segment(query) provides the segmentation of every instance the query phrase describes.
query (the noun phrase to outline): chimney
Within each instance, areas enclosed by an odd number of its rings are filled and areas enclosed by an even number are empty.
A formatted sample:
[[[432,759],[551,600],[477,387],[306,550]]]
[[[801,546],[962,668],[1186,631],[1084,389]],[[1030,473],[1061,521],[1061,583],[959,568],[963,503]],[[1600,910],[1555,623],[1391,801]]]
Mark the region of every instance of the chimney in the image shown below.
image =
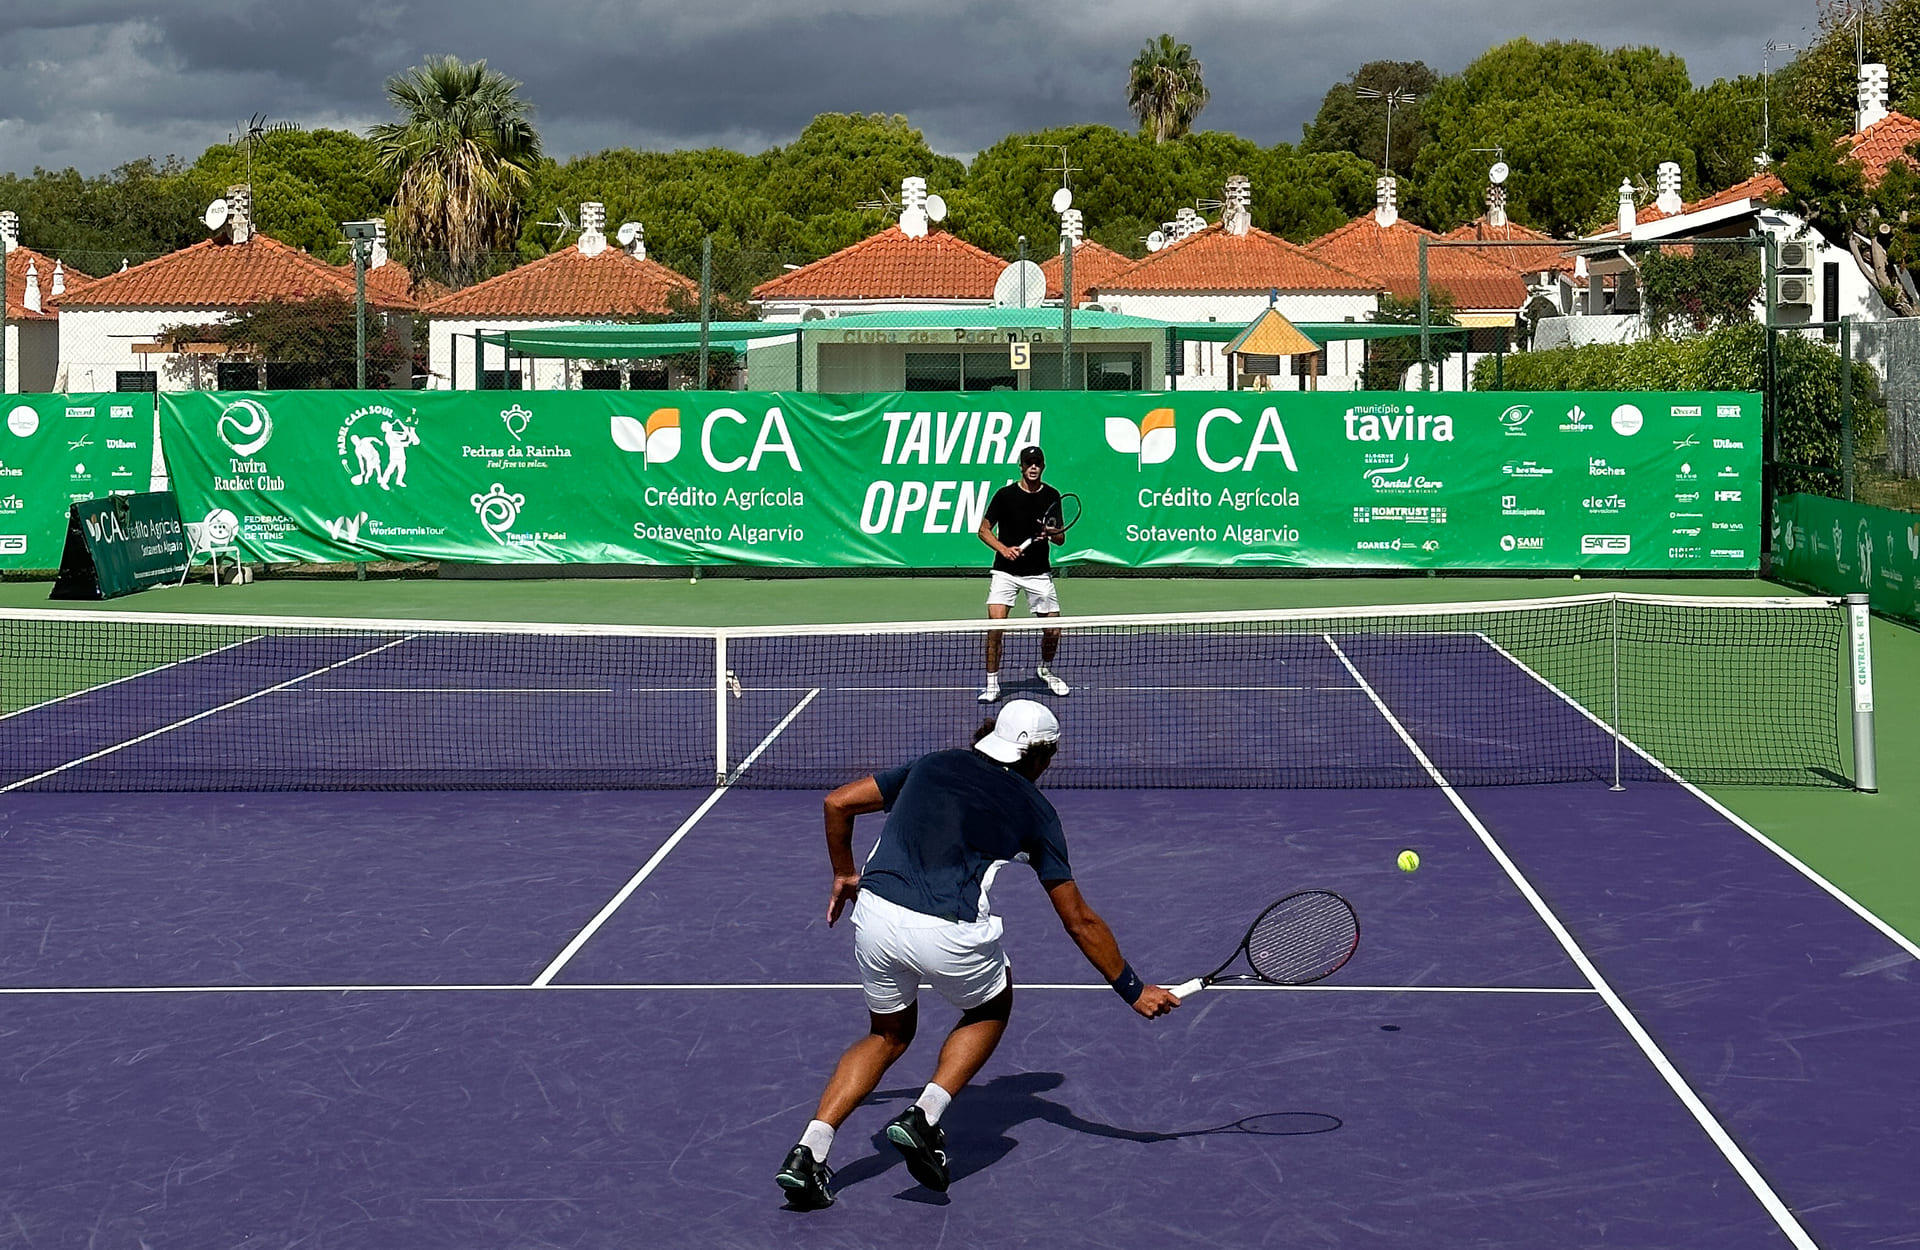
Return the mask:
[[[1487,193],[1487,226],[1494,228],[1504,228],[1508,223],[1506,208],[1507,197],[1504,185],[1489,182]]]
[[[0,211],[0,243],[4,243],[4,252],[11,253],[19,246],[20,228],[20,217],[15,211]]]
[[[369,270],[375,269],[385,264],[390,259],[387,247],[387,234],[385,225],[382,221],[375,224],[375,237],[368,251],[367,266]]]
[[[1869,63],[1861,66],[1859,71],[1857,125],[1856,129],[1863,130],[1888,116],[1889,81],[1887,65],[1877,63]]]
[[[1380,228],[1389,228],[1398,221],[1397,198],[1397,181],[1392,175],[1386,175],[1376,179],[1376,207],[1373,217]]]
[[[1081,210],[1069,207],[1061,215],[1062,242],[1069,242],[1076,250],[1084,241],[1084,219]]]
[[[252,224],[252,192],[249,184],[238,184],[227,187],[225,198],[228,206],[229,214],[225,229],[231,242],[238,244],[247,242],[254,232]]]
[[[56,297],[64,294],[66,287],[63,262],[57,258],[51,281],[51,294]]]
[[[1619,199],[1617,225],[1620,233],[1630,235],[1637,224],[1637,214],[1634,188],[1630,179],[1623,179],[1619,189]]]
[[[1657,168],[1656,181],[1657,197],[1654,204],[1663,213],[1669,215],[1679,213],[1684,206],[1681,194],[1681,168],[1677,162],[1661,162]]]
[[[1176,212],[1175,227],[1178,238],[1185,239],[1205,229],[1207,224],[1194,208],[1184,207]]]
[[[927,191],[925,178],[905,177],[901,185],[901,204],[899,223],[902,233],[912,238],[924,237],[928,234]]]
[[[600,202],[581,202],[580,207],[580,233],[577,243],[578,251],[585,256],[596,256],[607,250],[607,240],[604,231],[606,217],[604,204]]]
[[[30,260],[26,273],[23,305],[30,312],[40,312],[42,308],[41,293],[36,262]]]
[[[1251,181],[1244,175],[1236,174],[1227,177],[1222,197],[1224,204],[1221,222],[1224,233],[1237,236],[1245,236],[1251,228]]]

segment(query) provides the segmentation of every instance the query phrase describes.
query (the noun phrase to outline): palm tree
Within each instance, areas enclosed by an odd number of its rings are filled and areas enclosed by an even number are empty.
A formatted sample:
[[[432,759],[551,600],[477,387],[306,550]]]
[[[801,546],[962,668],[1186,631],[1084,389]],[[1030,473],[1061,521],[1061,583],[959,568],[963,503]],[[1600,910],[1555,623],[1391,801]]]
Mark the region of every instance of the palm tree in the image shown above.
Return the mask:
[[[387,81],[386,91],[401,120],[374,126],[370,132],[382,170],[397,177],[394,230],[396,242],[407,246],[417,278],[423,266],[457,287],[477,276],[486,251],[511,247],[518,234],[521,198],[529,188],[531,171],[543,159],[540,139],[529,118],[533,107],[518,95],[521,84],[490,68],[484,59],[467,64],[451,56],[440,56]]]
[[[1129,109],[1157,144],[1185,135],[1210,98],[1202,79],[1203,66],[1194,56],[1190,45],[1176,42],[1169,33],[1149,41],[1132,63],[1128,88]]]

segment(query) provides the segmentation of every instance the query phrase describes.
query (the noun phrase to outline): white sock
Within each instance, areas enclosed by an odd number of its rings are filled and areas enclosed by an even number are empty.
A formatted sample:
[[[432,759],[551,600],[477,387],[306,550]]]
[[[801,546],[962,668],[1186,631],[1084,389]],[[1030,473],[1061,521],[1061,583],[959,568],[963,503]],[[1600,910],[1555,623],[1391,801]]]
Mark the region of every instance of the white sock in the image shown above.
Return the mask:
[[[810,1121],[798,1144],[809,1149],[816,1162],[825,1164],[835,1136],[835,1128],[822,1121],[816,1119]]]
[[[929,1125],[936,1125],[951,1101],[952,1095],[936,1084],[929,1082],[917,1100],[915,1105],[922,1109]]]
[[[1048,662],[1042,661],[1037,668],[1037,674],[1044,677],[1050,673],[1050,667]]]
[[[989,688],[998,688],[1000,683],[999,672],[996,670],[987,673],[986,680],[986,686]]]

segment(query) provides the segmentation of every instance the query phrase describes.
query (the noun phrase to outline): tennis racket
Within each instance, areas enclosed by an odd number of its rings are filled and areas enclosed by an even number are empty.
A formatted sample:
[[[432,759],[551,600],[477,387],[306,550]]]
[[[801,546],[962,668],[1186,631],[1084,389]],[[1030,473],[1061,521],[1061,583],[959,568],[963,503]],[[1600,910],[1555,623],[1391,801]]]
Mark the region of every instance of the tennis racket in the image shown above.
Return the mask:
[[[1222,982],[1262,982],[1279,985],[1303,985],[1320,981],[1340,969],[1356,951],[1359,939],[1358,915],[1347,901],[1333,892],[1315,890],[1292,893],[1269,905],[1256,919],[1232,956],[1211,974],[1166,989],[1180,1000]],[[1244,956],[1252,973],[1228,973],[1228,969]]]
[[[1041,519],[1042,533],[1025,540],[1016,551],[1023,552],[1035,543],[1047,541],[1047,530],[1058,530],[1064,535],[1079,520],[1082,510],[1081,500],[1077,495],[1069,493],[1062,495],[1055,505],[1048,509]]]

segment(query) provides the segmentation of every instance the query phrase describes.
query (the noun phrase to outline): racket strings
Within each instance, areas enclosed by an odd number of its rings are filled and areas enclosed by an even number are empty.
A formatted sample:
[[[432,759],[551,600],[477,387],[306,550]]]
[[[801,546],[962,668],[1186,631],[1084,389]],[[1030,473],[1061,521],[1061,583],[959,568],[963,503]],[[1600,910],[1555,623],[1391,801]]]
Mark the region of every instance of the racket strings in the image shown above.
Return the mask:
[[[1358,925],[1350,906],[1333,894],[1307,894],[1284,900],[1261,917],[1247,937],[1247,960],[1261,976],[1276,982],[1298,984],[1320,979],[1342,966],[1357,945]]]

